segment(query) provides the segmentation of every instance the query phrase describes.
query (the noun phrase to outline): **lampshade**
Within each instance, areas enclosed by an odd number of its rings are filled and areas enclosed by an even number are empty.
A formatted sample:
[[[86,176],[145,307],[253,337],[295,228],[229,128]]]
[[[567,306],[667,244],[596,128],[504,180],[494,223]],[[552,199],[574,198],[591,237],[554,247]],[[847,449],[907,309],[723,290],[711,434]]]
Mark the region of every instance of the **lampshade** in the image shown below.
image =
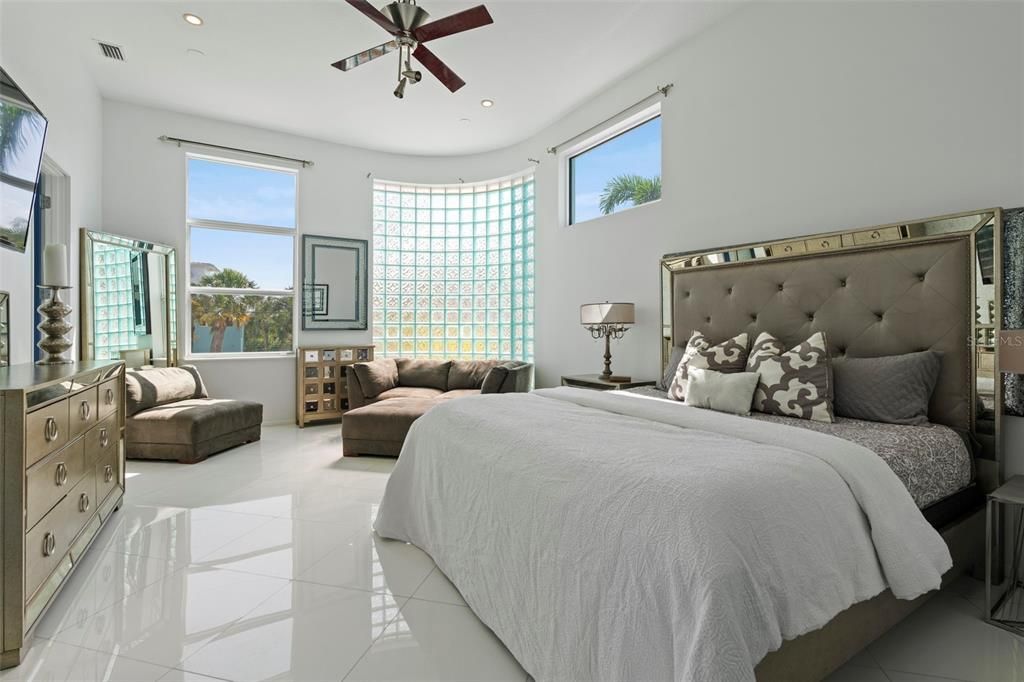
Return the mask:
[[[1004,373],[1015,374],[1024,374],[1024,330],[1005,330],[999,332],[999,370]]]
[[[633,303],[606,303],[583,304],[580,308],[580,316],[581,324],[585,326],[607,324],[616,325],[634,324],[635,320],[635,307]]]

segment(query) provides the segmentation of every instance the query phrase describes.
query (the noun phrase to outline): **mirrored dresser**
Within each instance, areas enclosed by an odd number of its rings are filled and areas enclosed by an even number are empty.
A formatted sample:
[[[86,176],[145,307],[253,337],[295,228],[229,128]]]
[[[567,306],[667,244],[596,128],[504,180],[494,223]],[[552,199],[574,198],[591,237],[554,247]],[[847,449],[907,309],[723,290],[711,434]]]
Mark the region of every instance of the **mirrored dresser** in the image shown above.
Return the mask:
[[[20,664],[32,628],[58,593],[112,513],[120,507],[124,491],[124,364],[120,361],[104,360],[45,366],[22,364],[0,368],[0,532],[0,582],[2,586],[0,632],[2,639],[0,669]]]

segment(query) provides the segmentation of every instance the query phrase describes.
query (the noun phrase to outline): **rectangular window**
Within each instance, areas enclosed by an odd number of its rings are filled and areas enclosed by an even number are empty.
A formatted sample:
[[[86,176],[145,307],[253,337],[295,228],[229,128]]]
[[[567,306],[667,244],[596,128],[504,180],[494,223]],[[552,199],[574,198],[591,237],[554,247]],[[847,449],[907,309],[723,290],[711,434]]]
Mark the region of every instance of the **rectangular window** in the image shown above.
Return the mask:
[[[621,131],[614,129],[596,144],[591,144],[568,158],[569,224],[575,224],[656,200],[661,198],[661,114],[656,115]]]
[[[296,222],[296,171],[199,156],[188,155],[187,215],[189,270],[188,296],[191,313],[191,355],[285,353],[293,351],[295,270],[294,261]]]
[[[373,337],[379,354],[394,356],[481,359],[533,359],[534,236],[534,177],[530,174],[498,181],[444,186],[430,186],[375,182],[373,192],[374,245],[373,256]]]

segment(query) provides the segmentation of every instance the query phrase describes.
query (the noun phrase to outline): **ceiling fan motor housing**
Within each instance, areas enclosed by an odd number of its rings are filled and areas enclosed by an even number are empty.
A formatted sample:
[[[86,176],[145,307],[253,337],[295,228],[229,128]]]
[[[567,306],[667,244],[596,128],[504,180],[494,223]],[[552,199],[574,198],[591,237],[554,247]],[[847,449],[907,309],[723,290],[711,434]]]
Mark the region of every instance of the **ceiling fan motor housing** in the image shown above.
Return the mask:
[[[412,32],[424,23],[429,17],[429,13],[420,7],[412,3],[399,0],[381,8],[381,12],[392,21],[399,30],[405,32]]]

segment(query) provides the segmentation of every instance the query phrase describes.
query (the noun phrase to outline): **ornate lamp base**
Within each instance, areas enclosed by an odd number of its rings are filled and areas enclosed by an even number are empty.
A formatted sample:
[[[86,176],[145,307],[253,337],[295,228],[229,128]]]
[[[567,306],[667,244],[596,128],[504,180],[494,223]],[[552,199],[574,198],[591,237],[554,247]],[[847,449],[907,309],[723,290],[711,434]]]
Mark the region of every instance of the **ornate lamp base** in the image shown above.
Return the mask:
[[[35,364],[44,365],[71,364],[73,361],[64,357],[64,353],[71,347],[73,343],[65,337],[74,328],[64,319],[70,314],[72,307],[60,299],[60,291],[71,287],[39,285],[39,288],[50,291],[50,298],[42,303],[37,309],[43,319],[36,327],[46,336],[36,344],[47,355]]]

